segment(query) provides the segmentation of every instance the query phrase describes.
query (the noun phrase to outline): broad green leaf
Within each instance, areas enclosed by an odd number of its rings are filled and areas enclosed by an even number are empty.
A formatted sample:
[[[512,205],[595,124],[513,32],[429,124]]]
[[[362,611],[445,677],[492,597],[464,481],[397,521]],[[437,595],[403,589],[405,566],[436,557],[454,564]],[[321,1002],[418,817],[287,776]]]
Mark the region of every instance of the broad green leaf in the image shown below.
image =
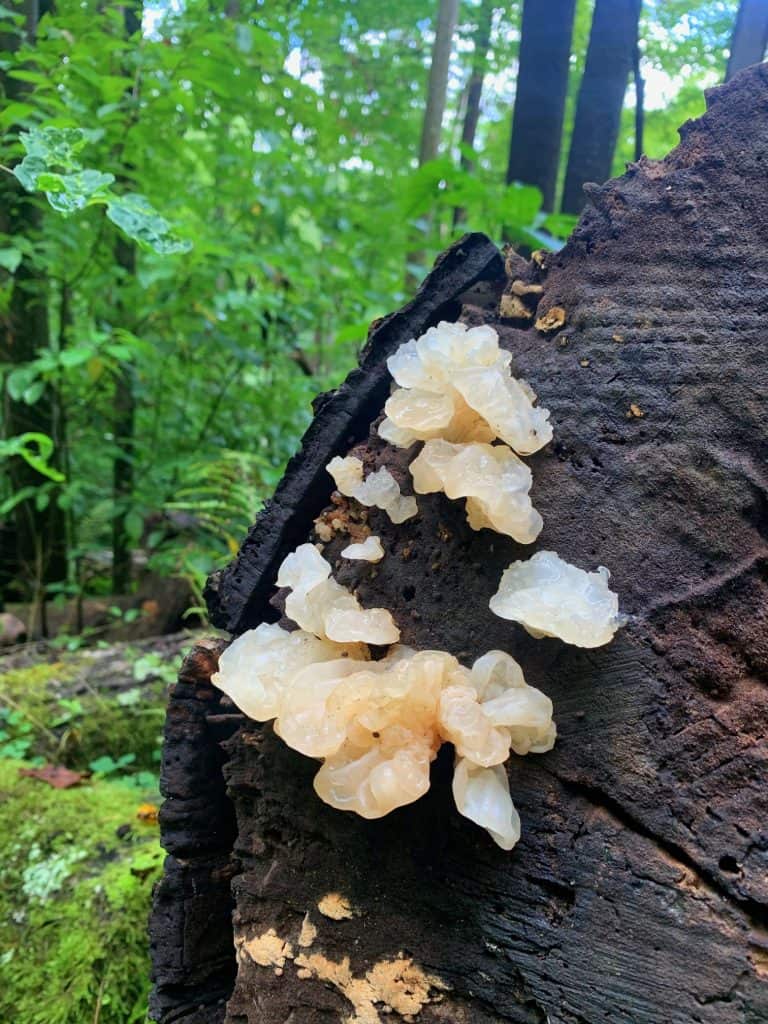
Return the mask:
[[[192,243],[175,235],[168,222],[154,208],[143,195],[129,193],[121,196],[110,198],[107,207],[107,215],[124,233],[144,247],[163,255],[188,252],[192,247]]]
[[[539,189],[534,186],[513,183],[504,190],[498,213],[503,222],[507,226],[513,226],[526,227],[532,225],[542,205],[542,195]]]
[[[47,172],[39,174],[36,183],[37,189],[44,191],[51,206],[61,213],[70,214],[98,202],[106,202],[109,194],[107,189],[115,180],[113,175],[90,169],[86,169],[81,171],[64,175]]]
[[[60,167],[67,171],[77,171],[81,169],[77,156],[86,144],[88,140],[84,131],[78,128],[58,128],[50,126],[45,126],[20,133],[20,140],[27,154],[38,158],[44,162],[48,168]]]
[[[39,176],[47,171],[47,164],[40,156],[28,155],[13,168],[13,173],[18,180],[27,191],[32,192],[37,189],[37,181]]]
[[[544,220],[542,226],[555,237],[562,239],[567,239],[578,223],[578,216],[569,214],[560,213],[558,214],[549,214]]]
[[[18,248],[12,247],[0,248],[0,267],[13,274],[18,267],[22,259],[22,253]]]
[[[78,346],[61,351],[59,358],[60,363],[65,367],[70,368],[89,361],[94,355],[95,349],[91,346]]]
[[[27,405],[33,405],[41,398],[45,388],[45,381],[38,379],[25,389],[22,398]]]
[[[8,376],[6,382],[6,388],[9,395],[14,401],[21,401],[25,392],[37,377],[38,373],[38,367],[33,364],[31,365],[23,365],[12,370]]]
[[[0,115],[0,129],[4,130],[16,124],[23,122],[26,118],[35,113],[35,107],[29,104],[20,102],[12,102],[5,105]]]

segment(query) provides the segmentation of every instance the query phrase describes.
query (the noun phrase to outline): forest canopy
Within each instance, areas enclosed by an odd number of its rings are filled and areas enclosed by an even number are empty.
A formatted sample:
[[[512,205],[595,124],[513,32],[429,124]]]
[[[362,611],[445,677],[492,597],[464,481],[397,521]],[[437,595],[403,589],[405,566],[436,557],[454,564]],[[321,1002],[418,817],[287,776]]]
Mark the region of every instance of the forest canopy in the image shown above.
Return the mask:
[[[704,111],[703,90],[764,54],[768,22],[763,5],[733,0],[558,0],[526,3],[314,0],[308,3],[195,0],[123,4],[44,0],[39,5],[6,0],[0,7],[0,354],[4,414],[0,450],[0,584],[4,601],[32,603],[31,632],[46,632],[45,602],[81,601],[85,594],[127,594],[145,573],[185,578],[198,606],[205,575],[231,556],[309,421],[311,397],[338,382],[353,363],[371,321],[407,300],[439,251],[469,229],[525,249],[560,247],[583,206],[585,181],[601,181],[641,156],[660,157],[675,144],[678,124]]]

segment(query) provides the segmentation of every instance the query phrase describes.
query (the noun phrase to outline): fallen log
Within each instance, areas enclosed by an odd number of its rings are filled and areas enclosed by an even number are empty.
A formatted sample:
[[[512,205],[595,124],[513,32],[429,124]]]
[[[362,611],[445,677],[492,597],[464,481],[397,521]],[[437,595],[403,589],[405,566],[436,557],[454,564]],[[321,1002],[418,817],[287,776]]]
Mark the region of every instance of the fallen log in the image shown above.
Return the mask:
[[[469,235],[441,258],[412,304],[373,328],[361,365],[336,394],[322,398],[304,444],[231,567],[210,583],[208,600],[215,623],[237,633],[280,615],[274,599],[276,569],[285,554],[309,538],[334,486],[324,467],[333,455],[354,452],[372,469],[385,464],[409,494],[408,453],[385,444],[371,431],[390,385],[384,360],[398,346],[442,318],[494,325],[518,375],[529,380],[552,415],[556,439],[531,458],[534,500],[546,525],[533,550],[552,549],[576,564],[607,564],[629,621],[610,646],[587,651],[528,636],[521,627],[492,615],[487,604],[506,565],[532,551],[503,536],[467,527],[462,504],[439,494],[419,496],[419,516],[395,526],[378,510],[369,510],[369,522],[388,554],[377,566],[340,559],[344,523],[323,552],[363,605],[391,609],[406,644],[449,651],[465,662],[494,647],[509,651],[523,664],[528,681],[553,697],[559,736],[553,752],[512,761],[510,787],[523,822],[522,838],[511,854],[501,851],[451,806],[449,755],[440,753],[428,796],[375,822],[325,807],[311,790],[316,764],[287,748],[270,729],[244,719],[209,682],[221,645],[199,648],[188,658],[170,702],[164,757],[163,841],[170,855],[152,919],[156,1020],[189,1024],[324,1024],[394,1020],[480,1024],[755,1024],[768,1018],[768,790],[766,786],[768,699],[768,484],[764,427],[768,414],[768,217],[764,199],[768,168],[768,64],[750,69],[709,95],[707,114],[681,128],[681,144],[664,161],[632,164],[623,177],[589,190],[589,205],[567,246],[556,255],[503,258],[483,236]],[[514,298],[537,306],[531,317]]]

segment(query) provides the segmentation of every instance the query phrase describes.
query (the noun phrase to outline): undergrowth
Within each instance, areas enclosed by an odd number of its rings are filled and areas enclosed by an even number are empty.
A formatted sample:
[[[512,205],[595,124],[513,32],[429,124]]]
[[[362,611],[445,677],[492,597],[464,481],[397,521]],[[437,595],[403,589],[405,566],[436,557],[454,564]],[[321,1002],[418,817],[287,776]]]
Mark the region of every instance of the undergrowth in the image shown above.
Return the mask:
[[[101,779],[80,787],[60,791],[18,774],[23,762],[0,760],[0,1011],[0,1020],[21,1024],[134,1024],[145,1021],[149,982],[146,925],[152,885],[159,875],[163,855],[156,836],[156,827],[137,819],[137,790],[119,780]]]

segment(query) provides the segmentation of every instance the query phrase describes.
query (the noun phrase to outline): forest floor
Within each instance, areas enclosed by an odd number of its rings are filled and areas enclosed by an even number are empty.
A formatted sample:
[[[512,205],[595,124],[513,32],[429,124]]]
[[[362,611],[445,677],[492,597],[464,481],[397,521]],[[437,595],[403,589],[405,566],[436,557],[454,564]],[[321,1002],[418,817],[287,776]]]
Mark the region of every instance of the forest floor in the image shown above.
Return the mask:
[[[182,656],[197,636],[187,631],[144,640],[65,651],[45,643],[22,644],[0,658],[0,1019],[25,1024],[133,1024],[145,1021],[149,978],[147,919],[152,888],[163,864],[157,825],[159,759],[166,690],[175,677]]]

